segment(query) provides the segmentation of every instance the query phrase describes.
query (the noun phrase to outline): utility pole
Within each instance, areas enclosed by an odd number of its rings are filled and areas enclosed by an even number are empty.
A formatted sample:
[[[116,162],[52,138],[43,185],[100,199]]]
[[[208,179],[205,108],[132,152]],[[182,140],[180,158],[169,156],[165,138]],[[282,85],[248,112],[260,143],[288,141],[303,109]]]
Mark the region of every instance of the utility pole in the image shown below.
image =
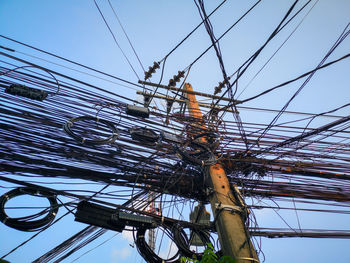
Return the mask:
[[[250,239],[249,233],[244,224],[248,211],[245,206],[238,189],[236,186],[231,190],[224,168],[220,163],[208,166],[207,175],[209,178],[208,186],[209,192],[209,199],[212,209],[216,228],[223,253],[225,256],[229,256],[237,260],[238,263],[259,262],[256,251]],[[202,115],[197,101],[191,85],[187,83],[184,85],[185,95],[187,96],[188,100],[187,104],[190,115],[195,118],[202,119]]]

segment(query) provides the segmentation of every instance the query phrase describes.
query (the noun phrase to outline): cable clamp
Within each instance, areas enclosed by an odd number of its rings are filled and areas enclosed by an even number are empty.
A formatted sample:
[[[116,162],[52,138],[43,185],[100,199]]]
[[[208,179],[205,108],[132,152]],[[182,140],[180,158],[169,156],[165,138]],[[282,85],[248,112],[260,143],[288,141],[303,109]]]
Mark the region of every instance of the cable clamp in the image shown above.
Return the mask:
[[[238,212],[242,212],[242,208],[238,206],[225,205],[220,203],[216,203],[215,206],[216,209],[219,210],[227,210],[233,212],[231,213]]]

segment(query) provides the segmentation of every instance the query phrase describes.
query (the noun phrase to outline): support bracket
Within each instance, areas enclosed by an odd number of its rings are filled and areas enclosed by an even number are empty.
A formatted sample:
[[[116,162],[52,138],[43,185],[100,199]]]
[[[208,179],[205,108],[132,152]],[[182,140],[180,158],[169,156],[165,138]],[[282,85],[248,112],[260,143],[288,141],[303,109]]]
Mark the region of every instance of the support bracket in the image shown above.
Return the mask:
[[[219,203],[216,203],[215,206],[216,210],[223,210],[221,209],[231,211],[232,213],[236,212],[240,213],[242,212],[242,208],[238,206],[227,205]]]

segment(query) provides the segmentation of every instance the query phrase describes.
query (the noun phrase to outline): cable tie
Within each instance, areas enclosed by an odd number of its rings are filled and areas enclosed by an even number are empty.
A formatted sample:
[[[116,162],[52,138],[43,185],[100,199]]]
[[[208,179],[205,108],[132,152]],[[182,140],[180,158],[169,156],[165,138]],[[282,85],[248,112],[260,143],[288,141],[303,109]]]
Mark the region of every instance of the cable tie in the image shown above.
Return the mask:
[[[161,224],[165,223],[164,222],[164,216],[162,216],[161,219]]]
[[[84,143],[86,139],[87,138],[82,138],[82,142],[80,143],[84,144]]]

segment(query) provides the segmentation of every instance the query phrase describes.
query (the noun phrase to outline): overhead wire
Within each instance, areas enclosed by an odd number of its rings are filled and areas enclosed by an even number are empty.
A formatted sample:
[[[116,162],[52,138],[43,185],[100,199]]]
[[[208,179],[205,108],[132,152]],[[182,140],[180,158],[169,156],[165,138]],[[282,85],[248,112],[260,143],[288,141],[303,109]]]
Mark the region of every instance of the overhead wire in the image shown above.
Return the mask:
[[[280,111],[274,118],[268,126],[261,134],[257,140],[258,141],[268,132],[269,128],[275,124],[278,119],[283,113],[289,105],[295,98],[310,80],[314,75],[317,72],[315,71],[311,73],[299,88],[291,97],[286,103]],[[321,67],[324,63],[326,60],[342,42],[350,33],[350,30],[347,31],[347,29],[350,25],[350,22],[345,28],[339,37],[334,44],[321,61],[316,68],[317,69]],[[255,144],[251,146],[253,148]]]
[[[33,46],[16,40],[3,35],[0,35],[0,37],[10,41],[21,45],[40,52],[45,54],[62,60],[73,64],[84,68],[104,75],[115,79],[134,86],[142,87],[142,86],[115,76],[96,69],[82,64],[74,61],[55,54]],[[20,52],[13,49],[10,50],[13,52]]]
[[[33,72],[13,72],[1,78],[0,97],[0,118],[4,125],[0,129],[0,154],[5,172],[0,180],[48,190],[45,185],[68,182],[75,178],[103,185],[102,190],[76,189],[52,190],[57,194],[72,198],[76,201],[64,203],[69,211],[78,200],[87,200],[93,192],[93,202],[138,214],[148,215],[161,222],[163,215],[171,215],[170,222],[185,224],[182,210],[189,203],[188,199],[205,200],[206,196],[197,189],[202,182],[201,165],[195,165],[179,159],[174,144],[160,140],[153,146],[148,145],[143,141],[136,141],[131,138],[129,129],[135,126],[150,128],[158,133],[171,130],[161,122],[163,118],[169,117],[169,112],[158,110],[148,120],[127,115],[124,111],[128,100],[104,89],[90,85],[62,74],[59,78],[62,89],[55,98],[39,102],[32,101],[27,98],[3,93],[6,86],[18,83],[22,83],[38,88],[46,89],[53,86],[53,81],[47,77]],[[350,177],[347,141],[349,130],[348,122],[327,129],[315,139],[302,137],[302,147],[297,153],[290,152],[295,145],[288,145],[283,149],[267,151],[263,158],[257,158],[254,154],[246,156],[244,143],[239,139],[239,131],[233,120],[225,120],[225,126],[218,126],[217,130],[222,138],[219,144],[226,145],[217,150],[219,162],[235,162],[235,168],[228,174],[229,184],[238,184],[246,196],[270,198],[271,200],[294,201],[299,204],[312,204],[333,203],[343,208],[348,208],[350,186],[348,182]],[[119,138],[107,145],[87,145],[75,140],[63,132],[62,125],[71,118],[90,115],[115,123],[120,133]],[[260,143],[264,149],[293,138],[301,132],[305,135],[319,132],[318,128],[312,128],[295,124],[300,120],[295,120],[293,125],[275,124]],[[199,123],[191,119],[170,117],[170,121],[174,123],[176,134],[182,141],[197,135],[193,128]],[[93,122],[88,123],[76,130],[80,137],[98,138],[108,133],[107,129]],[[136,199],[131,208],[117,204],[129,193],[133,197],[135,189],[156,192],[153,200]],[[268,123],[242,123],[247,131],[247,139],[254,142],[262,129],[267,129]],[[162,206],[162,215],[153,215],[142,209],[150,202],[167,195],[158,201]],[[96,233],[67,253],[73,253],[99,236]],[[105,190],[106,186],[111,187],[124,187],[130,190]],[[5,56],[23,66],[27,61]],[[282,161],[274,159],[285,152]],[[8,65],[0,68],[0,72],[6,72]],[[323,114],[313,114],[307,121]],[[43,182],[43,176],[52,181]],[[259,233],[273,236],[270,232]],[[258,227],[254,225],[253,230],[259,231]],[[98,111],[99,106],[105,110]]]
[[[114,34],[105,18],[103,14],[96,1],[97,0],[94,0],[94,2],[106,26],[111,34],[113,38],[115,43],[119,49],[122,53],[128,64],[134,73],[138,80],[140,79],[137,73],[132,65],[130,61],[121,47]]]
[[[302,18],[300,21],[291,32],[287,37],[276,50],[269,58],[254,75],[250,80],[245,86],[239,95],[238,93],[237,100],[249,86],[254,80],[261,72],[267,65],[275,56],[280,50],[287,42],[298,29],[305,20],[316,5],[319,1],[320,0],[317,0],[311,7],[307,12]]]
[[[118,22],[118,23],[122,29],[123,32],[128,41],[129,44],[133,51],[133,52],[137,59],[143,71],[145,71],[145,69],[135,49],[128,35],[125,30],[125,29],[120,20],[113,6],[110,1],[111,0],[108,0],[109,5],[111,8]]]

